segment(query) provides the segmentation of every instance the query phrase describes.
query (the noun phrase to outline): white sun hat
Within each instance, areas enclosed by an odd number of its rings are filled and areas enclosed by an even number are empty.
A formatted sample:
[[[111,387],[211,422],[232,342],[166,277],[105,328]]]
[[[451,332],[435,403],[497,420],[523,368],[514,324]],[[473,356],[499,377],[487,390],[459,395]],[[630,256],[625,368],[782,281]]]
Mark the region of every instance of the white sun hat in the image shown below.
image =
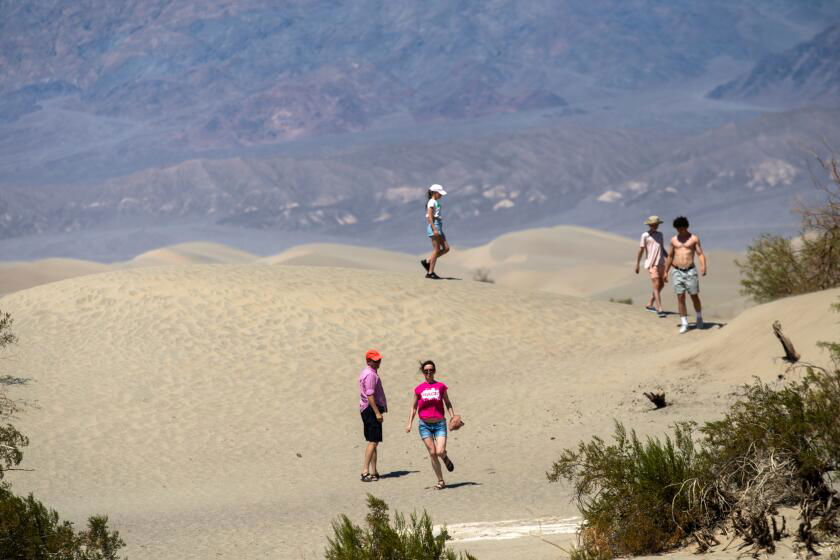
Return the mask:
[[[447,193],[444,189],[440,184],[433,184],[428,190],[431,192],[436,192],[440,194],[441,196],[445,196]]]

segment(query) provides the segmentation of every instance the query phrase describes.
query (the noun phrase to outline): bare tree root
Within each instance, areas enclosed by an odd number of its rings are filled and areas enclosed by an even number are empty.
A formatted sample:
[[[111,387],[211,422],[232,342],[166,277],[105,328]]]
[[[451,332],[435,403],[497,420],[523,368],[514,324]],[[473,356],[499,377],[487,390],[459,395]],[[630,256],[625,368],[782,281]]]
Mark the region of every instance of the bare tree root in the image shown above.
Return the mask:
[[[643,395],[655,405],[656,409],[666,408],[667,404],[664,393],[652,393],[644,392]]]

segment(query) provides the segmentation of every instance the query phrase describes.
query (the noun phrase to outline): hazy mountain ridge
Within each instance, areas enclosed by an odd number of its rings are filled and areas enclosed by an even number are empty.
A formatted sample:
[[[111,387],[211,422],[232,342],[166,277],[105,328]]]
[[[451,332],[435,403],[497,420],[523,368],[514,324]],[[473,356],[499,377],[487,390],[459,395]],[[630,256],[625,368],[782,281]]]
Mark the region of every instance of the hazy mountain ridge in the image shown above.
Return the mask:
[[[789,231],[796,220],[767,222],[766,215],[787,216],[795,196],[812,193],[812,180],[806,148],[818,147],[821,138],[840,140],[836,127],[840,111],[814,110],[775,114],[680,139],[656,133],[562,127],[501,136],[446,142],[348,148],[342,152],[317,156],[282,156],[189,161],[162,169],[148,170],[75,191],[69,198],[58,188],[28,199],[16,198],[16,205],[8,210],[4,237],[40,232],[69,231],[148,224],[201,223],[343,236],[405,238],[422,226],[425,189],[432,180],[446,184],[451,190],[445,213],[454,230],[486,237],[512,228],[561,223],[589,224],[625,234],[636,229],[639,216],[657,212],[665,216],[684,212],[700,218],[707,228],[741,230],[746,237],[759,230]]]
[[[840,22],[817,34],[813,40],[802,43],[784,53],[770,55],[761,60],[749,74],[715,88],[708,96],[717,99],[737,99],[778,104],[783,103],[801,105],[820,103],[836,106],[840,105]]]
[[[756,58],[802,32],[800,23],[783,19],[797,2],[705,2],[702,10],[655,0],[606,0],[596,6],[574,1],[517,3],[510,0],[477,1],[420,5],[400,2],[289,2],[280,7],[262,0],[209,0],[201,2],[85,0],[69,4],[55,0],[35,3],[7,1],[0,5],[0,61],[5,70],[0,80],[0,115],[8,122],[39,109],[44,99],[70,95],[69,107],[84,113],[137,118],[160,127],[164,141],[201,148],[259,143],[323,133],[361,130],[389,115],[402,114],[413,120],[454,119],[523,109],[562,106],[568,94],[590,84],[619,88],[639,88],[697,74],[715,57]],[[814,27],[822,14],[840,13],[830,2],[818,2],[807,16]],[[165,132],[172,119],[180,123],[177,131]]]
[[[693,89],[672,90],[700,73],[721,58],[743,64],[789,47],[840,14],[840,3],[822,0],[803,5],[793,0],[714,0],[697,5],[650,0],[559,1],[468,0],[420,5],[376,0],[285,3],[282,8],[261,0],[74,2],[0,0],[0,238],[139,227],[222,226],[386,240],[398,247],[421,219],[423,190],[435,180],[453,188],[447,207],[452,232],[480,242],[512,228],[562,223],[591,224],[624,234],[637,227],[638,214],[686,212],[708,217],[707,225],[724,228],[739,205],[749,208],[734,221],[750,231],[761,223],[761,212],[787,213],[792,195],[811,186],[796,148],[836,136],[837,112],[798,113],[748,124],[740,121],[755,108],[705,100],[696,105]],[[619,129],[623,126],[659,127],[674,117],[693,122],[740,122],[705,134]],[[635,121],[625,118],[639,109],[643,116]]]

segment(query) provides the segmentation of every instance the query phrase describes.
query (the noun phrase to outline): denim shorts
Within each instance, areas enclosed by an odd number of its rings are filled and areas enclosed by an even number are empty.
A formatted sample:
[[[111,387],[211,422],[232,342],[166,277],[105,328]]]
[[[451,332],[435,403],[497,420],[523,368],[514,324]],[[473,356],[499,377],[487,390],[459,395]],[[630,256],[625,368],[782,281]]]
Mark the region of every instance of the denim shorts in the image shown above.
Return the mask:
[[[444,418],[436,422],[426,422],[420,418],[419,423],[419,431],[421,439],[447,437],[447,424]]]
[[[434,220],[434,225],[441,237],[445,239],[445,235],[443,231],[442,222],[439,220]],[[431,224],[427,224],[427,236],[431,238],[434,234]]]

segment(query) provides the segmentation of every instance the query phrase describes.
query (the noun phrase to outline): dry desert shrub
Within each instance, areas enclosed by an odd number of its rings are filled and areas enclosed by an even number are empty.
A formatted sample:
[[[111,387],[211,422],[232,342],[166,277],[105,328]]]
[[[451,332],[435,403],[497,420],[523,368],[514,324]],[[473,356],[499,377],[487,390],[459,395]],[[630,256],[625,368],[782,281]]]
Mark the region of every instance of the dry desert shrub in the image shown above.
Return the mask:
[[[694,541],[702,551],[719,543],[716,535],[730,530],[751,553],[775,551],[775,543],[790,531],[809,554],[817,554],[816,545],[840,538],[840,505],[834,479],[840,468],[840,344],[825,344],[832,354],[833,368],[793,365],[791,373],[800,377],[782,386],[772,386],[758,380],[741,388],[736,402],[721,420],[706,423],[698,429],[691,423],[676,424],[672,437],[641,439],[617,422],[612,444],[596,437],[564,452],[547,474],[550,482],[565,481],[572,485],[573,495],[584,519],[577,554],[581,560],[599,560],[616,556],[659,553]],[[787,526],[787,520],[778,515],[778,506],[795,506],[799,513],[797,528]]]
[[[801,234],[797,244],[790,239],[774,235],[762,235],[749,246],[743,262],[735,260],[742,273],[742,293],[761,303],[788,296],[832,288],[840,285],[840,160],[833,158],[827,160],[817,157],[818,162],[829,179],[824,182],[817,181],[817,188],[822,194],[822,203],[811,206],[801,205],[797,210],[801,218]]]
[[[477,560],[468,553],[457,553],[447,548],[446,543],[449,537],[444,526],[439,534],[434,535],[431,518],[424,512],[422,515],[412,514],[407,521],[405,516],[398,512],[394,515],[394,523],[390,522],[387,503],[369,494],[367,498],[369,512],[366,517],[366,527],[357,526],[345,515],[341,515],[333,524],[333,537],[328,539],[328,546],[324,557],[329,560]]]
[[[491,278],[491,273],[490,269],[486,268],[479,268],[474,271],[472,279],[477,282],[488,283],[495,283],[495,280]]]

